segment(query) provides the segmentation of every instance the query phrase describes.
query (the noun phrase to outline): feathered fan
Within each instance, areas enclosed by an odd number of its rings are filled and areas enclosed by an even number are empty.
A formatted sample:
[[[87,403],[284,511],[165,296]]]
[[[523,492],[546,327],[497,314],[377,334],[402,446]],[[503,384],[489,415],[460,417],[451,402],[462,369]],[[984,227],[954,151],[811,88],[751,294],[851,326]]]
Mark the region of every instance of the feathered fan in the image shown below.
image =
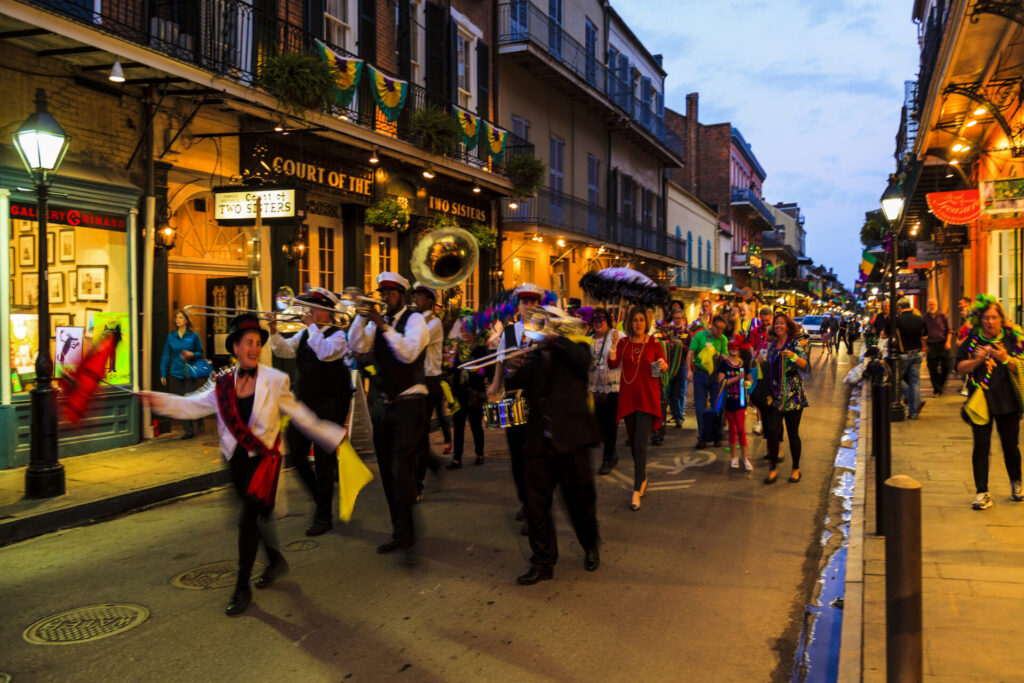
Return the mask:
[[[603,301],[613,301],[621,298],[633,303],[651,306],[666,305],[669,299],[668,291],[639,271],[622,267],[613,267],[587,273],[581,277],[579,284],[586,293],[596,299]]]

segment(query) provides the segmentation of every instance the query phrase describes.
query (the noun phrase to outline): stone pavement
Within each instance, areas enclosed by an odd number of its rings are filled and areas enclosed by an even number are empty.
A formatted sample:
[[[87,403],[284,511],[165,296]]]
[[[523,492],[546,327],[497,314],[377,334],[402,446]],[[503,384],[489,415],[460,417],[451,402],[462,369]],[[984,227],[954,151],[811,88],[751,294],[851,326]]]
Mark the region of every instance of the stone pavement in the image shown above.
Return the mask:
[[[986,512],[971,509],[975,493],[971,464],[972,439],[970,429],[958,415],[965,399],[959,395],[959,378],[950,378],[945,396],[932,398],[926,369],[922,368],[922,396],[927,400],[919,420],[892,423],[892,474],[910,475],[922,485],[923,622],[924,674],[929,681],[973,680],[996,681],[1021,680],[1019,648],[1024,630],[1018,618],[1024,608],[1024,503],[1013,502],[997,436],[993,434],[989,484],[995,505]],[[864,399],[854,508],[852,520],[840,680],[885,681],[886,664],[885,538],[875,535],[875,475],[870,449],[870,389]]]

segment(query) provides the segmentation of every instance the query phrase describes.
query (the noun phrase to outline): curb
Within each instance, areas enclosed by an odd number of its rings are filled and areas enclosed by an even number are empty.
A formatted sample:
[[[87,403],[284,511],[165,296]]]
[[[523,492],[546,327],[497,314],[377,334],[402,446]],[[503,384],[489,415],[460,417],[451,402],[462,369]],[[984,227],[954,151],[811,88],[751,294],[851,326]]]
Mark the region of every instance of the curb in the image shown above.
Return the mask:
[[[858,683],[863,680],[863,650],[864,638],[863,627],[864,605],[864,545],[866,517],[866,475],[869,431],[868,427],[870,410],[868,382],[862,384],[859,414],[858,445],[855,463],[854,490],[849,532],[839,664],[837,680],[842,683]]]
[[[209,473],[84,503],[43,513],[0,521],[0,546],[6,545],[67,528],[83,525],[98,519],[121,514],[178,497],[230,483],[230,471],[224,468]]]

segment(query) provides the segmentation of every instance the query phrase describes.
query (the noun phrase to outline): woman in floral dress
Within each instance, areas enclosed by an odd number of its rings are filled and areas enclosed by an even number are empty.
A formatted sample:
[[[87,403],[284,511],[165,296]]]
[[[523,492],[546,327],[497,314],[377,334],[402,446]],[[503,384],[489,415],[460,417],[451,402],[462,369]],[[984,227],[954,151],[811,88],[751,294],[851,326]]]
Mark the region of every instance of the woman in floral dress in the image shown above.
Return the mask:
[[[793,470],[788,482],[799,483],[801,476],[800,470],[801,444],[799,428],[803,410],[808,404],[804,392],[802,373],[808,366],[806,351],[796,339],[797,328],[795,322],[785,313],[777,312],[773,318],[766,360],[766,379],[769,383],[770,404],[765,412],[764,432],[767,438],[770,467],[769,475],[764,479],[764,484],[773,484],[777,480],[779,456],[783,425],[788,436]]]

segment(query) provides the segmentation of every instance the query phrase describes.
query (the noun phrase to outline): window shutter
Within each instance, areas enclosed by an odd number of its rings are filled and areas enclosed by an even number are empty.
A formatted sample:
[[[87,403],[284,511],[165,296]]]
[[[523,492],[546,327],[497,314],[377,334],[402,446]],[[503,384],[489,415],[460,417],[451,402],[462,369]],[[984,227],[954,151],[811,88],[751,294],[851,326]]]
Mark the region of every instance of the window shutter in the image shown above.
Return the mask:
[[[376,9],[376,0],[359,0],[358,37],[358,53],[359,57],[372,63],[377,63],[376,36],[376,26],[377,22]]]
[[[324,0],[307,0],[306,5],[305,29],[312,35],[318,37],[324,35],[323,28]]]
[[[397,50],[398,60],[398,76],[404,80],[411,80],[411,0],[398,0]]]
[[[425,7],[425,32],[426,46],[425,85],[427,97],[435,104],[446,101],[445,92],[446,73],[445,51],[447,32],[447,18],[444,8],[434,3],[428,2]]]
[[[478,115],[485,119],[490,119],[490,87],[489,48],[484,42],[477,40],[477,70],[476,74],[478,89]]]
[[[448,36],[447,67],[448,79],[445,90],[446,99],[443,104],[458,103],[458,95],[457,91],[458,77],[458,63],[459,59],[458,46],[458,28],[456,23],[450,19],[450,15],[446,14],[446,18],[448,26]]]

